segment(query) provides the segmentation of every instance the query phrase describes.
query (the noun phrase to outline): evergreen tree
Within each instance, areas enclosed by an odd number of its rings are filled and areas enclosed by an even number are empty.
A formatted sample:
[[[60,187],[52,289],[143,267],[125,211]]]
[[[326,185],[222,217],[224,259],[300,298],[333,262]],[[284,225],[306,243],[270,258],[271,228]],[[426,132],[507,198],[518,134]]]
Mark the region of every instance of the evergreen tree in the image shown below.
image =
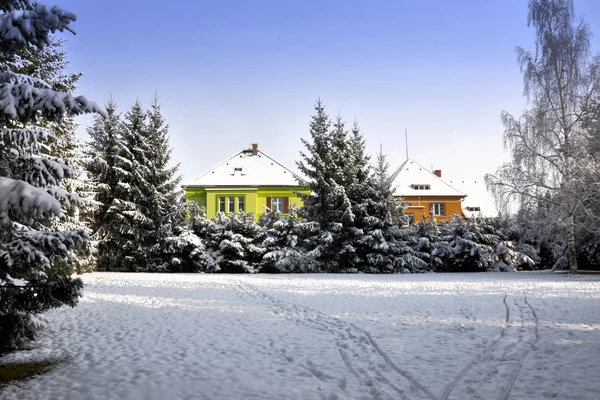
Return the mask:
[[[406,272],[419,272],[427,269],[427,263],[420,258],[418,253],[409,244],[411,238],[410,231],[401,228],[405,222],[402,206],[393,197],[393,180],[388,172],[389,167],[384,154],[380,151],[377,158],[377,163],[372,177],[369,182],[370,186],[363,189],[363,193],[368,196],[363,203],[356,204],[361,209],[363,235],[358,241],[358,253],[364,261],[362,269],[366,272],[383,273]]]
[[[42,51],[51,41],[51,33],[69,29],[76,16],[57,7],[50,8],[24,1],[4,1],[0,5],[0,114],[0,288],[0,336],[4,339],[0,344],[0,352],[23,345],[34,337],[40,325],[35,315],[55,307],[76,305],[83,286],[81,280],[71,278],[74,249],[86,243],[87,235],[83,230],[56,230],[56,220],[68,211],[77,197],[61,186],[63,179],[72,175],[71,169],[58,159],[42,152],[42,144],[50,142],[57,135],[53,128],[69,116],[92,112],[102,112],[101,108],[81,97],[54,90],[48,82],[12,68],[19,59],[26,59],[25,50],[36,48]]]
[[[147,199],[148,203],[149,215],[153,223],[150,238],[153,248],[152,259],[149,266],[164,262],[162,249],[166,238],[173,238],[179,230],[189,237],[188,230],[181,231],[184,222],[181,218],[181,211],[184,207],[185,198],[180,188],[181,176],[177,175],[179,164],[170,167],[171,151],[169,144],[168,128],[162,115],[158,98],[154,97],[148,115],[148,132],[149,146],[153,152],[152,162],[149,173],[148,182],[152,190],[150,195]]]
[[[261,272],[273,273],[294,272],[315,272],[315,266],[313,258],[309,256],[307,249],[308,245],[307,238],[310,238],[318,227],[316,223],[307,222],[299,218],[298,211],[295,207],[290,207],[288,215],[283,217],[275,210],[271,210],[261,215],[261,221],[267,233],[262,245],[264,249],[265,253],[262,259],[261,268]]]
[[[93,214],[92,227],[94,234],[94,240],[98,255],[96,262],[97,269],[107,271],[122,270],[121,261],[125,255],[124,251],[127,240],[127,227],[122,223],[126,218],[122,216],[121,206],[126,200],[125,196],[128,192],[126,183],[129,178],[129,174],[126,169],[127,159],[122,156],[126,151],[121,138],[123,125],[117,112],[117,105],[112,99],[106,104],[106,117],[95,117],[93,124],[88,130],[91,141],[89,145],[89,160],[86,167],[90,180],[95,185],[95,200],[100,204]]]
[[[218,254],[216,258],[218,264],[221,272],[228,273],[254,273],[259,271],[262,258],[266,250],[261,246],[265,236],[265,231],[260,225],[256,223],[254,215],[250,213],[238,213],[227,215],[222,213],[218,213],[215,219],[215,223],[216,233],[213,237],[215,242],[218,246]]]
[[[178,272],[214,272],[218,270],[215,260],[210,250],[205,243],[212,244],[215,231],[213,222],[206,218],[205,208],[199,208],[195,202],[185,203],[179,202],[182,206],[177,214],[179,216],[173,218],[174,222],[171,235],[162,238],[156,249],[161,255],[153,269],[157,271]]]
[[[143,108],[140,102],[136,101],[126,113],[123,120],[123,128],[121,132],[121,138],[123,146],[122,159],[122,168],[125,172],[125,178],[119,184],[121,195],[120,201],[114,204],[112,208],[120,222],[120,230],[124,255],[120,265],[124,270],[133,271],[147,271],[151,260],[151,250],[154,244],[153,237],[155,226],[151,212],[151,203],[156,200],[155,189],[150,181],[153,174],[152,170],[154,162],[152,158],[158,156],[154,152],[150,138],[151,134],[147,124],[147,113]]]
[[[222,225],[217,225],[214,221],[206,217],[206,209],[198,206],[196,202],[186,202],[187,221],[193,233],[201,239],[205,251],[199,254],[199,260],[197,264],[200,271],[213,272],[221,271],[218,262],[220,254],[219,247],[222,229]]]
[[[320,269],[331,272],[346,270],[352,270],[356,262],[355,250],[352,244],[352,229],[355,219],[352,208],[352,204],[346,190],[352,177],[347,165],[349,154],[347,135],[342,119],[338,118],[331,131],[331,122],[321,102],[318,100],[310,125],[311,142],[301,139],[307,153],[301,152],[301,160],[297,162],[298,168],[307,179],[299,183],[310,189],[311,193],[307,195],[301,194],[304,204],[300,214],[309,221],[319,223],[319,229],[310,240],[314,246],[309,253],[316,261]]]

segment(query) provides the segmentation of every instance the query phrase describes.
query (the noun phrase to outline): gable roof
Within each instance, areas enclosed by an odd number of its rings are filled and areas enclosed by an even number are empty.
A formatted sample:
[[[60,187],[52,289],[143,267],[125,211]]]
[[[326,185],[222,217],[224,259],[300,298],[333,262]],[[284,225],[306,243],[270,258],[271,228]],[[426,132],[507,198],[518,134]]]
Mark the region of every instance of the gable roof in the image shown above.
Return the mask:
[[[480,215],[484,217],[494,217],[498,216],[498,210],[491,194],[487,190],[483,177],[476,179],[460,179],[446,178],[447,182],[457,189],[466,193],[467,197],[462,204],[463,213],[467,218],[476,217]],[[481,211],[470,211],[467,207],[479,207]]]
[[[240,187],[251,186],[249,187],[262,186],[299,186],[296,175],[290,170],[263,152],[257,149],[254,153],[252,149],[247,149],[239,152],[185,184],[183,186],[198,187],[212,187],[217,186]]]
[[[413,196],[417,197],[436,196],[453,196],[464,197],[468,195],[456,189],[435,174],[411,159],[407,159],[392,175],[393,181],[393,187],[395,187],[394,196]],[[412,185],[429,185],[430,189],[424,190],[415,189]]]

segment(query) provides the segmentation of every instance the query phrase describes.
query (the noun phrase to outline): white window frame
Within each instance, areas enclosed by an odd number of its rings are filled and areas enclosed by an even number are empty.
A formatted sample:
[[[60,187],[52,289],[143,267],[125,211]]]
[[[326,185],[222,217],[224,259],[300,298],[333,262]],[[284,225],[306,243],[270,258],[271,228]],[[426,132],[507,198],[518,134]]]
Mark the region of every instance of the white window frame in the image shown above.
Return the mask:
[[[433,216],[446,216],[446,204],[444,203],[431,203],[431,212]]]
[[[284,213],[285,209],[285,198],[283,197],[272,197],[271,200],[271,210],[273,211],[277,211],[281,213]]]

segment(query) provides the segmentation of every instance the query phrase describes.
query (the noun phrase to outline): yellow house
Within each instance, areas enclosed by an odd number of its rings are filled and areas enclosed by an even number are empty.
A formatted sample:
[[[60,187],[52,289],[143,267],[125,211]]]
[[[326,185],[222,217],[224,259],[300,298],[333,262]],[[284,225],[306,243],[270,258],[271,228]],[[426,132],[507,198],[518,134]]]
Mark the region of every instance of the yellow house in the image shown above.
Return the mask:
[[[257,144],[252,144],[250,148],[242,150],[184,185],[187,201],[194,201],[200,206],[205,207],[208,218],[214,218],[218,212],[229,213],[245,212],[254,214],[257,220],[266,209],[276,209],[286,216],[291,205],[299,207],[303,204],[297,193],[309,193],[309,190],[299,185],[297,176],[290,170],[260,150]]]
[[[405,212],[414,223],[425,219],[429,220],[433,218],[437,221],[450,220],[452,215],[456,214],[464,217],[462,202],[468,195],[456,189],[441,178],[441,170],[430,171],[411,159],[407,159],[393,174],[394,197],[398,198],[406,205]]]

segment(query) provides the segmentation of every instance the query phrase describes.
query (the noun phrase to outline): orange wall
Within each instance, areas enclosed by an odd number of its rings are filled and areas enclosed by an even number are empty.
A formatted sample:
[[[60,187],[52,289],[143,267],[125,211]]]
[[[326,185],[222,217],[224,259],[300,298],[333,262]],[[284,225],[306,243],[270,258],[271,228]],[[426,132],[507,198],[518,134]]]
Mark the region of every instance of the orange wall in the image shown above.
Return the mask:
[[[430,204],[435,203],[445,203],[445,216],[435,216],[436,221],[450,220],[453,214],[457,214],[463,216],[462,209],[462,205],[461,200],[464,198],[459,196],[451,197],[443,197],[427,196],[425,197],[407,196],[402,198],[402,203],[410,203],[410,207],[405,209],[405,214],[414,214],[414,222],[420,222],[425,218],[429,220],[431,218],[430,211]]]

